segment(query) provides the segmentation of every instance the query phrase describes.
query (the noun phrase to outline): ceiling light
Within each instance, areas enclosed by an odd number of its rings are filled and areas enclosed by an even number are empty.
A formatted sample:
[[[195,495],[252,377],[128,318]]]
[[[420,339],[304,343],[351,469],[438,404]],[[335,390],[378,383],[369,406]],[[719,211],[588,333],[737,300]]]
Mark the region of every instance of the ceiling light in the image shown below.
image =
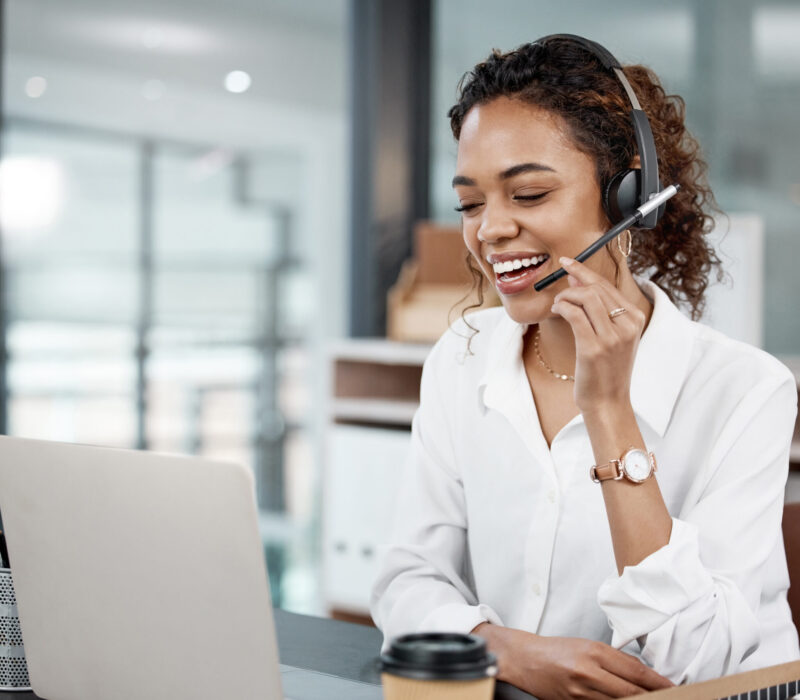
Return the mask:
[[[72,17],[65,16],[63,29],[69,33],[76,41],[88,41],[93,44],[102,44],[116,51],[127,49],[157,49],[161,53],[179,56],[206,54],[224,48],[220,35],[211,28],[194,24],[190,21],[158,21],[124,16],[113,13],[96,13],[98,16],[85,16],[75,13]]]
[[[249,89],[252,81],[250,76],[247,72],[239,70],[235,70],[230,72],[226,75],[224,83],[227,90],[233,93],[242,93]]]
[[[47,88],[47,82],[45,78],[40,76],[35,76],[27,79],[25,86],[25,92],[27,96],[34,99],[42,96]]]

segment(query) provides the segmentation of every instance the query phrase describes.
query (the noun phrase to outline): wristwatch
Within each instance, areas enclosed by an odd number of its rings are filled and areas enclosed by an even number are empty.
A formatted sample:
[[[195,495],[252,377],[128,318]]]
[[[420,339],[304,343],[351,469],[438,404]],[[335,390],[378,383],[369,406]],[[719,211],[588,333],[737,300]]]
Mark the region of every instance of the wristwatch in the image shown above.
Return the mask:
[[[657,469],[656,460],[654,454],[638,448],[631,447],[619,458],[602,465],[595,465],[590,468],[590,478],[597,483],[606,480],[621,480],[623,477],[634,483],[641,483],[648,479]]]

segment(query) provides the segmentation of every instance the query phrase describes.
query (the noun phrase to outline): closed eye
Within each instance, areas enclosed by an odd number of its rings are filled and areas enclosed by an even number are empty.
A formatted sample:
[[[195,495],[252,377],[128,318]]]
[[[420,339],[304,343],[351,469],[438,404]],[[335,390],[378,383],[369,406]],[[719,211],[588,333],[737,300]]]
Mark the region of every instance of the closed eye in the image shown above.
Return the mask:
[[[480,206],[480,203],[470,203],[464,205],[456,206],[455,209],[456,212],[468,212]]]
[[[516,201],[535,201],[540,199],[546,196],[549,192],[545,192],[532,195],[515,195],[511,198]]]

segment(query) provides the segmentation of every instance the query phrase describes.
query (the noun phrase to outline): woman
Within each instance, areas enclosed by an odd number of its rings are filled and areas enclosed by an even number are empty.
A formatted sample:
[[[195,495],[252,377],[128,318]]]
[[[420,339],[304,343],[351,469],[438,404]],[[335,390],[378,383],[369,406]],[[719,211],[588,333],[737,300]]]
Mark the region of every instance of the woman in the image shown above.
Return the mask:
[[[499,677],[541,697],[617,697],[800,658],[786,597],[788,582],[780,525],[797,396],[793,375],[772,356],[698,324],[709,273],[720,264],[705,237],[712,221],[703,209],[712,203],[696,143],[685,130],[681,98],[667,97],[652,72],[638,65],[623,70],[651,123],[663,183],[682,186],[653,231],[632,230],[580,264],[573,258],[611,226],[602,193],[615,172],[639,165],[629,100],[619,79],[580,41],[552,36],[505,54],[495,53],[464,78],[459,101],[448,115],[459,147],[454,185],[471,262],[499,292],[504,308],[477,312],[453,327],[432,350],[422,375],[421,404],[412,428],[412,451],[399,499],[394,538],[373,591],[372,614],[388,639],[408,631],[462,631],[484,636],[499,660]],[[532,285],[563,266],[568,276],[537,293]],[[684,302],[695,321],[684,317],[673,303]]]

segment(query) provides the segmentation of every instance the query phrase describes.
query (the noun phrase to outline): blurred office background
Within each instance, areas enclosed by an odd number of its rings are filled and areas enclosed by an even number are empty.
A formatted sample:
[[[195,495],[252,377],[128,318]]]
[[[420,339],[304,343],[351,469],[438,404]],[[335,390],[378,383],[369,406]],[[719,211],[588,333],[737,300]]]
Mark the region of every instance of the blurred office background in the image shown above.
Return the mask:
[[[800,257],[800,147],[796,118],[800,105],[800,7],[792,0],[677,0],[671,3],[509,0],[2,0],[2,159],[0,163],[0,224],[2,228],[2,431],[15,435],[234,458],[251,466],[256,477],[263,539],[276,604],[305,613],[328,609],[321,581],[323,478],[328,442],[329,347],[336,339],[385,333],[385,294],[412,250],[412,226],[421,218],[457,224],[450,184],[456,155],[446,116],[461,75],[495,47],[506,50],[550,32],[577,32],[602,42],[623,62],[645,62],[659,73],[668,91],[685,96],[688,122],[704,147],[717,200],[724,211],[743,216],[756,241],[751,258],[738,260],[744,289],[758,316],[753,341],[789,361],[800,354],[800,277],[794,269]],[[370,497],[355,490],[342,496],[356,502]]]

